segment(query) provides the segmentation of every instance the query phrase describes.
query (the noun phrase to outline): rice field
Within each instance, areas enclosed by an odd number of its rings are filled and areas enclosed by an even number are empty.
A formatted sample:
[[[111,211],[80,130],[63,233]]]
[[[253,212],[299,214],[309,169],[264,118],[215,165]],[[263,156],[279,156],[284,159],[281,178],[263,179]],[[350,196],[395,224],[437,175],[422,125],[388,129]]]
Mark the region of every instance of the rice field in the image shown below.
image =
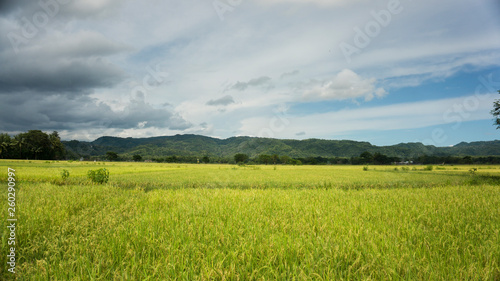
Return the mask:
[[[500,166],[435,166],[431,168],[422,166],[279,166],[189,165],[184,164],[17,161],[0,161],[0,181],[2,185],[2,255],[0,259],[0,280],[500,280]],[[16,170],[16,215],[18,219],[16,231],[16,274],[8,272],[7,184],[9,167]],[[110,173],[109,183],[102,185],[93,184],[86,178],[88,170],[106,168]],[[62,170],[69,171],[69,178],[63,179],[61,175]]]

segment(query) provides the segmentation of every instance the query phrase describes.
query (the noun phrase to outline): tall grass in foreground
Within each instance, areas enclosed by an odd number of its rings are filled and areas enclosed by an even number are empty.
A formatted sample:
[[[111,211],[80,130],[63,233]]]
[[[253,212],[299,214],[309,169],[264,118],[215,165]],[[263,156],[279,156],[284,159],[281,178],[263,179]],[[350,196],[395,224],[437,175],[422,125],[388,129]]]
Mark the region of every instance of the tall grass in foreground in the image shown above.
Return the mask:
[[[453,186],[419,189],[406,188],[350,190],[328,189],[236,189],[218,188],[164,189],[145,192],[139,189],[123,189],[111,184],[102,186],[78,185],[58,185],[42,183],[22,183],[18,196],[18,254],[20,258],[16,275],[19,280],[289,280],[297,279],[330,280],[400,280],[500,280],[500,193],[497,185]],[[0,279],[9,279],[5,264],[6,256],[0,256]],[[6,228],[2,226],[2,249],[6,249]],[[366,173],[359,166],[359,174]]]

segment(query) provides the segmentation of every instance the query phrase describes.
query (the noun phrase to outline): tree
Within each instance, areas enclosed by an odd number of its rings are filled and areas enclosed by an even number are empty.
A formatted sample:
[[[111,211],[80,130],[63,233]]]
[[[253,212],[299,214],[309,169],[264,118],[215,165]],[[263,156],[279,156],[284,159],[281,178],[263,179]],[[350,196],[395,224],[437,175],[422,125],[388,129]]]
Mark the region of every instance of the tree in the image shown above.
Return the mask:
[[[165,162],[172,163],[176,163],[178,160],[178,158],[174,155],[172,156],[170,156],[165,158]]]
[[[391,163],[391,159],[387,156],[378,152],[374,154],[373,159],[374,160],[376,164],[381,164],[381,165],[385,164],[389,164]]]
[[[471,156],[466,156],[462,158],[462,159],[465,165],[466,164],[473,164],[473,160]]]
[[[366,151],[364,152],[360,155],[361,160],[363,163],[364,164],[372,163],[374,159],[373,155],[370,152]]]
[[[26,139],[20,136],[22,135],[19,135],[15,137],[15,138],[11,143],[12,146],[14,147],[18,146],[19,148],[19,159],[23,159],[22,148],[26,143],[25,140]]]
[[[11,140],[11,138],[8,134],[4,133],[5,134],[0,134],[0,154],[1,158],[5,158],[9,153],[9,148]]]
[[[37,157],[42,151],[43,153],[43,147],[32,147],[31,149],[35,156],[35,160],[38,160],[38,157]]]
[[[8,143],[4,142],[3,141],[0,145],[0,154],[1,158],[4,158],[5,154],[6,156],[8,152],[7,147],[8,149]]]
[[[66,151],[64,146],[61,141],[57,131],[53,131],[50,135],[39,130],[31,130],[25,133],[20,133],[12,138],[7,134],[0,134],[0,158],[21,159],[25,158],[30,159],[53,160],[58,159],[62,159],[65,157]]]
[[[289,156],[283,155],[285,156],[281,156],[280,159],[281,163],[286,165],[287,164],[291,163],[291,159],[292,160]]]
[[[53,158],[58,159],[63,159],[65,155],[65,149],[61,141],[57,131],[54,131],[49,135],[49,139],[51,144],[52,153]]]
[[[133,160],[136,162],[140,162],[142,160],[142,156],[140,155],[133,155]]]
[[[118,159],[118,155],[117,153],[112,151],[108,151],[106,154],[106,158],[110,161],[114,161]]]
[[[495,117],[494,121],[495,121],[494,125],[497,126],[497,129],[500,129],[500,99],[499,99],[494,102],[494,108],[491,112],[491,114]],[[500,95],[500,90],[498,92]]]
[[[274,153],[271,157],[271,159],[274,164],[275,166],[276,164],[277,163],[279,159],[279,155],[275,154]]]
[[[262,164],[266,164],[267,165],[270,161],[271,163],[271,156],[264,154],[262,154],[258,156],[257,161]]]
[[[236,163],[242,163],[246,162],[249,158],[250,157],[246,154],[239,153],[235,155],[234,154],[234,159]]]
[[[205,163],[209,163],[210,162],[210,158],[208,156],[204,156],[203,158],[202,156],[202,162]]]
[[[53,159],[53,151],[49,136],[45,133],[39,130],[31,130],[26,133],[22,133],[17,136],[18,139],[24,139],[26,145],[25,146],[30,154],[32,154],[27,157],[34,159],[49,160]]]

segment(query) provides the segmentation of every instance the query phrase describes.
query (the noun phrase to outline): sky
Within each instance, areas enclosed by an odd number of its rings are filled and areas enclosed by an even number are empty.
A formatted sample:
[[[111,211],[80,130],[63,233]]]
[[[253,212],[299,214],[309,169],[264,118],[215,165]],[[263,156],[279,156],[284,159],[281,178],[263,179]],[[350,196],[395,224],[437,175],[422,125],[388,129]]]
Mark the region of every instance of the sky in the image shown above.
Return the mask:
[[[420,142],[431,145],[448,146],[463,142],[500,140],[500,130],[495,129],[490,112],[500,89],[500,2],[496,0],[307,0],[146,0],[142,1],[124,0],[9,0],[0,2],[0,132],[14,134],[29,130],[58,131],[63,140],[92,141],[101,136],[138,137],[165,136],[179,134],[197,134],[214,137],[251,136],[285,139],[345,139],[370,142],[376,145],[390,145],[405,142]]]

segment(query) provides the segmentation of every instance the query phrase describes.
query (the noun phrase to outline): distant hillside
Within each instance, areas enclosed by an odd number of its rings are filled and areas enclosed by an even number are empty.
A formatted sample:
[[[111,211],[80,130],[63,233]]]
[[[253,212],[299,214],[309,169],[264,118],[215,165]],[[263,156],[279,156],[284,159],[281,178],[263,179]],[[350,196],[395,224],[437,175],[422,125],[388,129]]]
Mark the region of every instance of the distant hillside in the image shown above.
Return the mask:
[[[500,156],[500,140],[484,142],[460,143],[452,147],[438,147],[416,143],[405,143],[389,146],[376,146],[366,142],[362,142],[346,140],[324,140],[318,139],[296,140],[286,140],[250,137],[234,137],[226,139],[220,139],[197,135],[176,135],[169,136],[146,138],[132,138],[102,137],[92,142],[68,141],[63,142],[67,150],[74,155],[83,156],[96,156],[103,155],[110,150],[127,157],[137,154],[147,158],[174,156],[189,156],[200,157],[204,156],[224,158],[229,158],[238,153],[243,153],[248,155],[252,158],[261,154],[276,155],[286,155],[293,158],[310,157],[355,157],[366,151],[373,153],[380,153],[392,157],[407,159],[418,157],[424,155],[447,156]]]

